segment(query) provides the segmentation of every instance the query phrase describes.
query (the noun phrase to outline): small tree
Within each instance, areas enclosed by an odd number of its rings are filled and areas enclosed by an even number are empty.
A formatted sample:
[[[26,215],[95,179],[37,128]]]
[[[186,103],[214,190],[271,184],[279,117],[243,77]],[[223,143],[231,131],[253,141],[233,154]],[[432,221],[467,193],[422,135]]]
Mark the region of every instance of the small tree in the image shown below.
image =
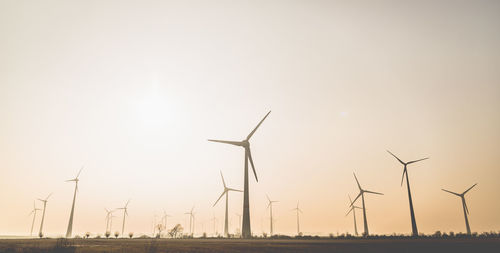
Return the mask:
[[[40,239],[41,238],[43,237],[43,233],[41,231],[39,234]]]
[[[88,239],[90,236],[90,232],[86,232],[85,237],[86,238]]]
[[[133,232],[129,232],[129,237],[131,240],[134,234]]]
[[[118,238],[119,234],[119,233],[117,230],[114,234],[115,238]]]
[[[108,239],[111,234],[110,231],[106,231],[105,235],[106,239],[107,237]]]

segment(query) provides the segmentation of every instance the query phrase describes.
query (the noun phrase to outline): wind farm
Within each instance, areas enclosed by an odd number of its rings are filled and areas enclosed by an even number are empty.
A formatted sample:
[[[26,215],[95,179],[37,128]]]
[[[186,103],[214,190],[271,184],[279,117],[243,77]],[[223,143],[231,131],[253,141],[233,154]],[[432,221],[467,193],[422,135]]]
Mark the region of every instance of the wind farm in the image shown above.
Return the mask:
[[[79,252],[101,253],[216,252],[500,252],[500,203],[496,197],[500,192],[500,84],[500,0],[376,1],[304,0],[232,1],[117,0],[99,1],[0,1],[0,225],[0,253]]]

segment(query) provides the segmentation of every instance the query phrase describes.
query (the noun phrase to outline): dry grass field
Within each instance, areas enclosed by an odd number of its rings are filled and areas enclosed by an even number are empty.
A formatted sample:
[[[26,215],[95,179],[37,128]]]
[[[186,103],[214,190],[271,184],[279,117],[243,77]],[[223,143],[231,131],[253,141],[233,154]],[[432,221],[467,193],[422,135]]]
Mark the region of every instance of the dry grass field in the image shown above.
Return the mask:
[[[433,252],[500,252],[500,238],[470,239],[466,238],[440,239],[409,239],[349,239],[341,240],[319,239],[310,240],[288,239],[261,239],[247,240],[233,239],[229,240],[219,239],[126,239],[72,239],[68,240],[62,239],[12,239],[0,240],[0,252],[7,252],[38,253],[43,252],[66,253],[81,252],[98,253],[146,253],[167,252],[176,253],[199,252],[262,252],[266,253],[277,252],[345,252],[349,253],[360,252],[422,252],[426,253]]]

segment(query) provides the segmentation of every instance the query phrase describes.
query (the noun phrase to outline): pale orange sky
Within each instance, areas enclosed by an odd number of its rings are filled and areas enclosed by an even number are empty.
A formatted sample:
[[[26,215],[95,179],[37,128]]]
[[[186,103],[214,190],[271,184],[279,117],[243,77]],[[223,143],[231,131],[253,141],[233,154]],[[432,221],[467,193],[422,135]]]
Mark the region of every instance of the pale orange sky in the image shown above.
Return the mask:
[[[362,185],[385,196],[366,196],[369,231],[376,234],[411,233],[406,186],[400,187],[402,168],[385,150],[389,149],[405,160],[432,158],[408,168],[419,232],[465,231],[460,199],[444,192],[440,188],[461,192],[476,182],[478,186],[466,195],[471,229],[478,232],[500,229],[498,194],[500,190],[500,130],[500,1],[114,1],[12,1],[0,0],[0,235],[29,233],[33,200],[54,193],[47,205],[45,232],[50,235],[62,235],[66,232],[74,185],[63,181],[73,177],[84,163],[75,210],[74,234],[104,232],[105,208],[117,208],[131,198],[126,231],[150,233],[153,216],[166,211],[173,216],[168,227],[180,222],[184,227],[189,218],[184,213],[194,205],[196,214],[196,233],[213,233],[212,215],[223,220],[224,202],[211,207],[222,191],[219,170],[223,172],[229,185],[235,188],[243,187],[243,149],[207,142],[208,138],[242,140],[269,110],[273,111],[252,139],[252,151],[259,179],[250,181],[252,232],[257,235],[269,230],[266,194],[279,201],[274,207],[276,233],[295,234],[295,214],[291,210],[299,200],[302,209],[301,228],[305,234],[353,233],[352,217],[345,217],[349,194],[354,197],[358,191],[351,172],[355,170]],[[242,212],[242,194],[230,194],[231,233],[237,228],[237,214]],[[113,230],[119,230],[122,216],[119,212]],[[358,229],[362,229],[362,213],[358,211]]]

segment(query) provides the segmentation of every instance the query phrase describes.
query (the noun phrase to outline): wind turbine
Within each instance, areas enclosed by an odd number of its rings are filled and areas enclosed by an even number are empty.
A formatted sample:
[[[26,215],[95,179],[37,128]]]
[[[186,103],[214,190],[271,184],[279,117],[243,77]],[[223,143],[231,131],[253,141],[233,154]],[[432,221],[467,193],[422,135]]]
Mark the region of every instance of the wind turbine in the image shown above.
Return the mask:
[[[189,215],[189,228],[190,234],[192,237],[193,230],[193,226],[192,224],[194,219],[194,215],[193,211],[194,209],[194,205],[191,210],[189,210],[191,211],[184,213]]]
[[[124,210],[123,214],[122,231],[122,236],[124,236],[125,219],[127,215],[128,217],[128,210],[127,212],[128,205],[130,201],[131,200],[128,200],[125,205],[125,206],[121,208],[117,208],[117,210]]]
[[[362,188],[355,174],[356,173],[353,173],[360,192],[351,204],[352,207],[354,203],[361,195],[362,203],[363,214],[364,224],[364,236],[368,236],[369,234],[368,226],[367,223],[366,212],[364,196],[365,193],[370,193],[374,194],[383,195],[382,193],[375,192],[362,189]]]
[[[239,226],[238,224],[238,230],[240,234],[241,237],[241,224],[242,226],[241,221],[242,215],[237,213],[235,214],[237,215],[239,219],[238,218],[238,222]]]
[[[241,190],[237,190],[226,186],[222,172],[220,172],[224,188],[223,192],[214,204],[213,206],[215,206],[221,198],[225,195],[225,199],[226,203],[225,208],[225,218],[224,231],[224,235],[225,237],[229,237],[228,226],[228,197],[229,191],[243,192]]]
[[[52,194],[51,192],[45,199],[37,199],[43,202],[43,208],[41,224],[40,223],[39,237],[43,237],[43,228],[45,213],[46,209],[46,205],[49,198]]]
[[[164,216],[163,214],[162,219],[164,224],[163,224],[165,228],[166,231],[167,227],[167,217],[171,217],[171,216],[167,214],[165,210],[163,210],[164,212]]]
[[[66,235],[67,239],[69,237],[71,237],[72,233],[73,220],[75,203],[76,198],[76,194],[78,190],[78,186],[79,178],[78,178],[83,168],[84,167],[82,167],[75,178],[74,179],[66,180],[66,182],[75,182],[75,187],[73,201],[70,216],[67,230]]]
[[[415,217],[412,200],[409,181],[407,169],[407,165],[421,161],[428,159],[430,158],[428,157],[424,158],[407,162],[406,163],[404,162],[395,155],[388,150],[386,151],[390,154],[400,162],[404,167],[401,182],[401,187],[406,174],[406,179],[408,195],[410,209],[410,213],[412,226],[412,235],[414,236],[418,236],[418,231],[416,222]]]
[[[299,216],[299,212],[302,213],[303,213],[301,209],[299,207],[299,202],[297,202],[297,204],[296,208],[295,208],[291,210],[296,211],[297,221],[297,235],[300,235],[300,229]]]
[[[33,214],[33,219],[31,228],[30,232],[30,236],[32,236],[32,234],[33,230],[36,217],[36,215],[37,211],[42,210],[37,208],[36,207],[35,201],[33,201],[33,208],[31,212],[30,211],[29,215]]]
[[[107,212],[105,220],[106,220],[106,229],[105,233],[106,232],[110,231],[111,229],[109,225],[111,218],[109,218],[113,215],[111,214],[116,210],[109,210],[105,208],[106,213]],[[109,230],[108,229],[109,227]]]
[[[354,229],[356,237],[358,235],[356,219],[356,215],[355,211],[356,207],[358,209],[362,209],[362,208],[355,206],[353,201],[352,200],[349,195],[348,195],[350,203],[350,208],[346,215],[346,216],[351,212],[353,213],[354,221]]]
[[[268,200],[268,205],[267,207],[270,211],[270,236],[274,235],[273,234],[273,221],[272,208],[272,204],[280,201],[272,201],[266,194],[266,196]]]
[[[216,226],[217,218],[215,216],[215,214],[211,220],[212,222],[213,220],[214,228],[214,236],[217,236],[217,231]]]
[[[468,219],[468,215],[469,213],[467,205],[465,199],[465,194],[478,184],[477,183],[475,184],[462,193],[460,194],[443,189],[442,190],[449,193],[453,194],[461,198],[462,202],[466,227],[467,233],[469,235],[471,235],[471,232]]]
[[[256,173],[254,164],[251,153],[249,140],[253,135],[258,128],[271,112],[270,110],[250,133],[245,140],[241,141],[210,140],[212,139],[207,140],[209,141],[216,142],[234,145],[238,146],[243,147],[245,151],[244,166],[244,192],[243,213],[243,217],[242,238],[249,238],[252,236],[251,231],[250,219],[249,200],[249,193],[248,170],[248,161],[250,161],[254,174],[256,181],[258,182],[257,174]]]

